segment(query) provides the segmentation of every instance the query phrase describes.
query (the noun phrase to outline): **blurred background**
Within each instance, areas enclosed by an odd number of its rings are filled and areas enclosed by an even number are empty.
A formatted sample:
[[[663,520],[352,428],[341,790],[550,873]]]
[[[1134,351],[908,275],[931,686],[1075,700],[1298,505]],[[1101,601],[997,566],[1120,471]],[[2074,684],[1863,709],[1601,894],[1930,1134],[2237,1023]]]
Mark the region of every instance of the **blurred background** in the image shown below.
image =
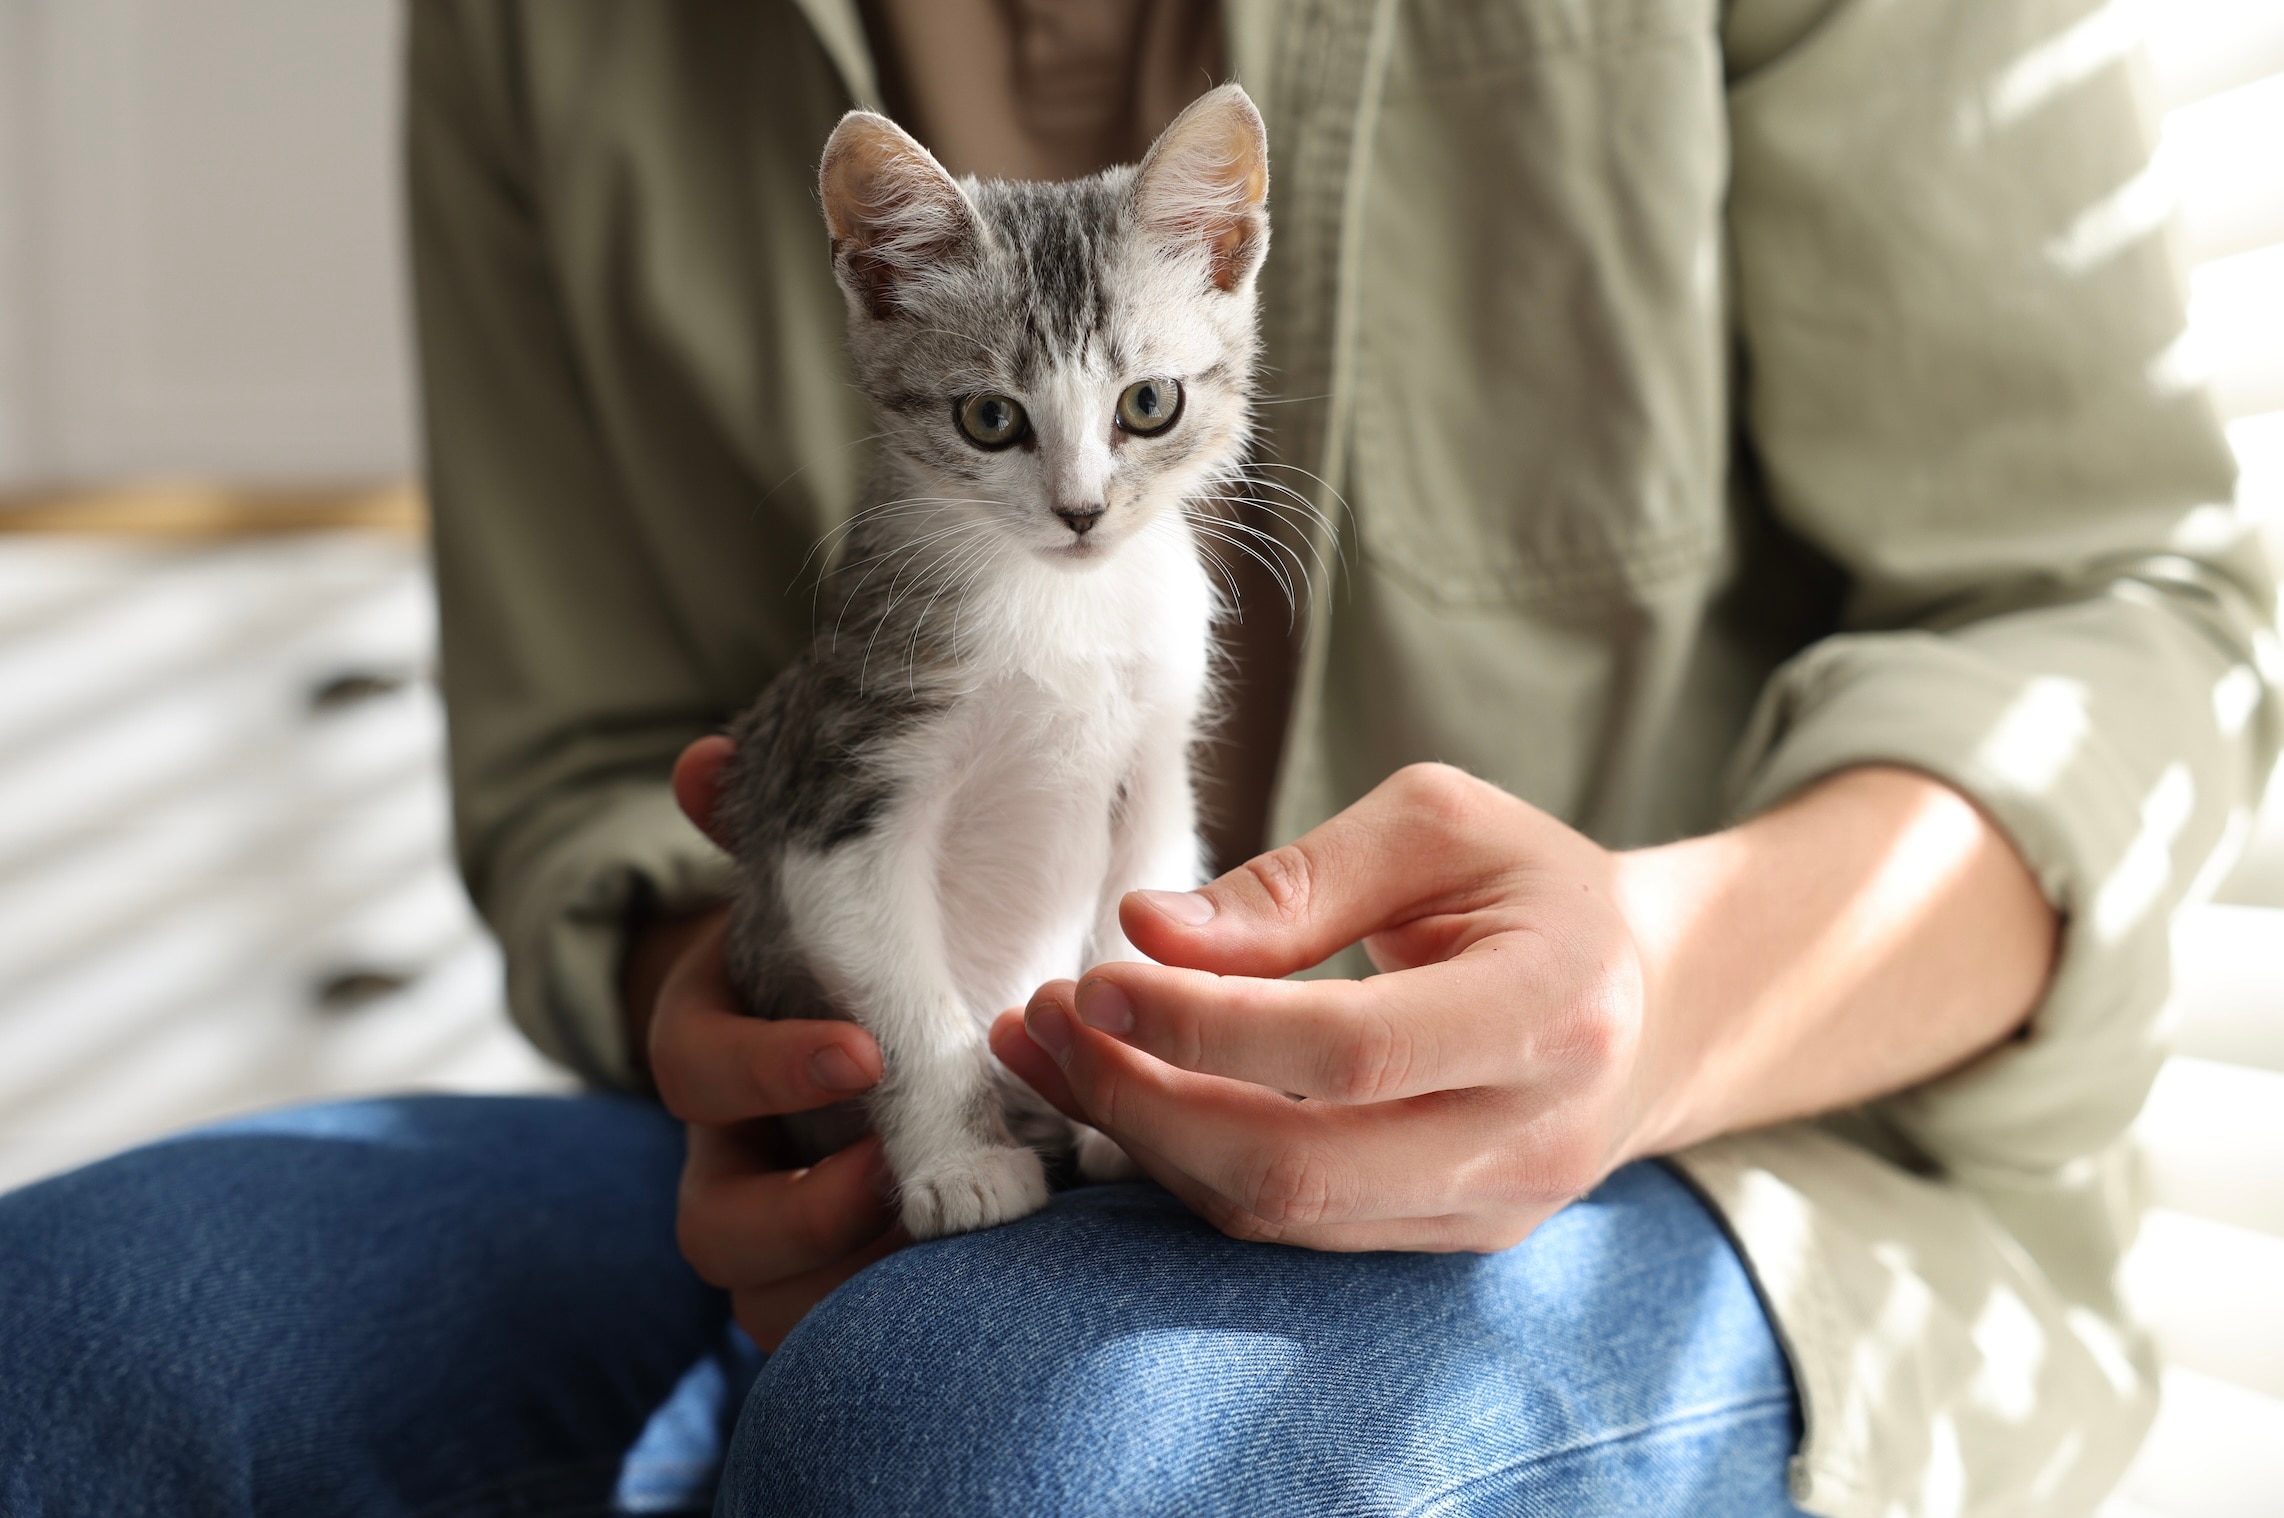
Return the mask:
[[[503,1020],[498,961],[451,872],[421,512],[410,486],[416,450],[395,167],[397,9],[392,0],[0,0],[0,1187],[188,1123],[281,1100],[394,1087],[528,1088],[557,1080]]]
[[[0,1189],[200,1120],[281,1102],[372,1090],[564,1087],[504,1021],[498,959],[451,874],[415,442],[394,160],[397,9],[390,0],[0,0]],[[2180,1043],[2142,1126],[2156,1203],[2128,1278],[2171,1361],[2161,1427],[2107,1518],[2284,1514],[2284,937],[2284,787],[2277,787],[2233,871],[2178,929]],[[2110,5],[2023,65],[2062,76],[2114,66],[2136,47],[2165,131],[2157,169],[2088,214],[2130,231],[2177,210],[2193,289],[2190,333],[2171,361],[2211,377],[2245,473],[2237,509],[2262,515],[2284,556],[2284,0],[2149,0]]]

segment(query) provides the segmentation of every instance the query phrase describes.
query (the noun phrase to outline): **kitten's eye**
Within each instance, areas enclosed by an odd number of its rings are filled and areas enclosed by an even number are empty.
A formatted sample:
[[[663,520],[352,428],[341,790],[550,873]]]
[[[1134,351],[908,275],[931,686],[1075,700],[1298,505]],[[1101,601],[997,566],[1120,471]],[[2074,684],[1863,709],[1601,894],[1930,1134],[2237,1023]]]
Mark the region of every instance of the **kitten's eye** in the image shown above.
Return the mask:
[[[984,393],[964,399],[956,408],[957,425],[966,437],[977,446],[990,450],[1005,448],[1019,441],[1028,430],[1027,416],[1020,404],[1006,396],[994,393]]]
[[[1127,431],[1141,436],[1162,433],[1178,419],[1182,406],[1182,391],[1178,382],[1171,379],[1152,379],[1138,382],[1128,387],[1120,396],[1117,411],[1118,424]]]

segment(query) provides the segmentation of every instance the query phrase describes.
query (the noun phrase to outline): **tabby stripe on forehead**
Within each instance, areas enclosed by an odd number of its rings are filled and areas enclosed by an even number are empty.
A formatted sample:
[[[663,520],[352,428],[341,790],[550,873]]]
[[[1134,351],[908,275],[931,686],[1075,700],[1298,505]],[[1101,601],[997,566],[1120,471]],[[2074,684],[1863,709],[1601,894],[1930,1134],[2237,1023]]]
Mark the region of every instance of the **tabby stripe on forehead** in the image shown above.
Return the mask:
[[[1116,222],[1116,193],[1107,183],[1075,187],[1022,187],[987,209],[1019,258],[1029,287],[1022,317],[1031,361],[1078,351],[1109,327],[1110,299],[1101,264],[1108,250],[1100,232]]]

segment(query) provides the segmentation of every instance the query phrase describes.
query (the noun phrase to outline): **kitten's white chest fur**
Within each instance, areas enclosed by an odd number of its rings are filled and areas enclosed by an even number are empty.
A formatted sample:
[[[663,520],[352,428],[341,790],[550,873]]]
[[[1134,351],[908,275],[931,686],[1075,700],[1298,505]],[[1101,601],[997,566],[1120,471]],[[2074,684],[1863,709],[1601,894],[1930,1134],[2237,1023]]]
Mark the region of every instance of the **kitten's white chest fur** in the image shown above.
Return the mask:
[[[976,687],[943,741],[956,746],[964,777],[948,797],[934,870],[954,976],[973,1014],[985,1024],[1045,982],[1130,953],[1116,927],[1116,899],[1103,899],[1111,884],[1187,889],[1198,879],[1193,819],[1187,807],[1163,808],[1155,819],[1138,814],[1147,794],[1184,778],[1150,772],[1186,764],[1206,680],[1211,594],[1188,531],[1154,531],[1131,544],[1111,563],[1082,578],[1043,566],[1024,575],[977,631]],[[1114,867],[1120,824],[1158,828],[1129,867],[1151,878],[1121,881]]]

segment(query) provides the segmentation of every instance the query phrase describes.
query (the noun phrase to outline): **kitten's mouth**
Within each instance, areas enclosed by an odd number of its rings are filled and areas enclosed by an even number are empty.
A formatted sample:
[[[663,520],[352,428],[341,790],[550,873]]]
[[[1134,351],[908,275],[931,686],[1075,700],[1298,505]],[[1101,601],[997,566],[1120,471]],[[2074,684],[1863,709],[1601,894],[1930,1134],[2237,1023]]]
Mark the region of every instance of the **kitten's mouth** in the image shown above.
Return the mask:
[[[1051,561],[1067,564],[1085,564],[1107,557],[1110,550],[1107,544],[1097,541],[1091,535],[1074,539],[1062,544],[1037,550],[1041,556]]]

